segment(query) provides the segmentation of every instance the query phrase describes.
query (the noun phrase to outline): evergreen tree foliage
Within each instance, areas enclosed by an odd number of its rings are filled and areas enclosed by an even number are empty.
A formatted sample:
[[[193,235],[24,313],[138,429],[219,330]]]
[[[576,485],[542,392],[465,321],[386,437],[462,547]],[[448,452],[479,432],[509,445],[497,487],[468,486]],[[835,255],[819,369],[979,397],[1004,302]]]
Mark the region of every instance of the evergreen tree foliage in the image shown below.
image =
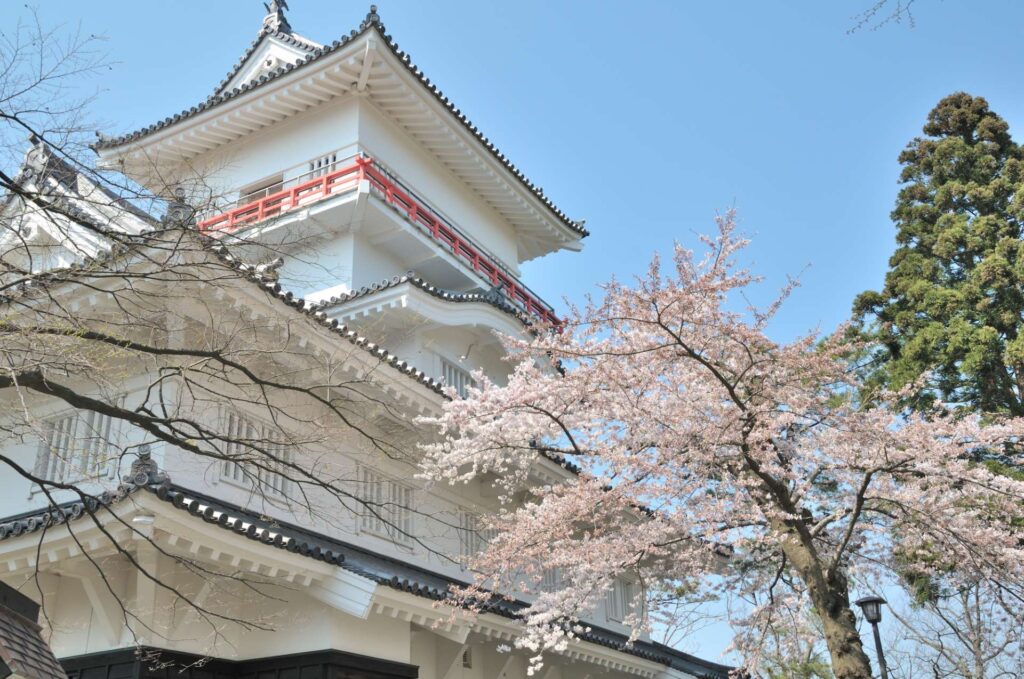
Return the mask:
[[[944,97],[928,115],[923,137],[914,138],[900,155],[902,185],[892,217],[897,229],[897,244],[882,291],[867,291],[857,297],[853,311],[860,330],[876,345],[871,384],[900,390],[928,374],[910,397],[911,405],[922,409],[937,397],[973,412],[1024,416],[1024,244],[1020,239],[1024,200],[1017,188],[1022,180],[1021,148],[1011,140],[1007,123],[990,109],[985,99],[960,92]]]

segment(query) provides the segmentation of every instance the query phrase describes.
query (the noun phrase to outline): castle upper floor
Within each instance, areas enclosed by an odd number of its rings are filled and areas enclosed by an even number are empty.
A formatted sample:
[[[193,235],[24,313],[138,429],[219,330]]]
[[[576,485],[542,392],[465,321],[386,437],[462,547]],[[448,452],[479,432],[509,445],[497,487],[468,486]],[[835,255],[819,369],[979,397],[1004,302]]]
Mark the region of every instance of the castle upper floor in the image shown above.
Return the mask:
[[[136,132],[114,138],[101,138],[96,146],[103,166],[118,168],[154,192],[164,194],[175,183],[190,185],[193,197],[206,207],[201,219],[209,220],[249,206],[257,212],[244,223],[247,227],[298,207],[295,201],[277,204],[278,212],[260,214],[260,201],[342,169],[355,157],[369,158],[407,194],[414,195],[464,241],[499,267],[516,275],[522,262],[562,249],[579,250],[587,233],[581,222],[572,220],[499,151],[411,61],[386,32],[373,7],[358,29],[326,46],[296,34],[281,16],[268,15],[260,34],[214,93],[204,103]]]

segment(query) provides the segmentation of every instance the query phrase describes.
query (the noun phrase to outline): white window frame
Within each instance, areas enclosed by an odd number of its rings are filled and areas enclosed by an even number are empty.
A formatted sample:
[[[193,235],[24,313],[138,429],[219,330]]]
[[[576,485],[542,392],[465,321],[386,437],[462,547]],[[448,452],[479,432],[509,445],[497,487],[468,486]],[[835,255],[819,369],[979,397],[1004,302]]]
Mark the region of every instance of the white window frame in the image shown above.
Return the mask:
[[[562,588],[563,580],[561,569],[557,567],[548,566],[543,568],[541,574],[540,591],[548,593],[553,593]]]
[[[274,436],[276,427],[234,410],[227,410],[222,413],[221,422],[227,437],[233,439],[249,440],[255,442],[268,453],[277,458],[277,462],[272,461],[269,457],[261,456],[259,461],[263,467],[277,467],[280,471],[273,471],[260,467],[248,472],[244,469],[247,462],[229,459],[221,459],[217,466],[218,480],[236,486],[251,490],[253,474],[258,479],[260,488],[265,495],[278,498],[287,498],[291,491],[292,481],[284,476],[287,465],[293,461],[292,451],[280,436]],[[249,450],[244,444],[236,442],[223,442],[223,452],[227,456],[259,455]]]
[[[486,529],[480,528],[480,514],[468,509],[461,509],[459,513],[459,522],[458,531],[460,564],[464,570],[468,568],[469,562],[487,547],[498,533],[494,528]]]
[[[633,604],[639,593],[639,584],[633,581],[617,578],[614,583],[606,598],[606,615],[609,620],[620,623],[633,611]]]
[[[238,192],[239,194],[236,200],[236,206],[241,206],[259,200],[275,193],[283,189],[284,177],[280,172],[257,181],[252,182],[240,188]]]
[[[68,483],[105,478],[112,479],[116,476],[118,455],[110,455],[110,450],[116,448],[121,428],[121,420],[95,411],[78,409],[64,411],[43,420],[44,437],[40,442],[36,458],[35,475],[48,481]]]
[[[306,179],[311,179],[326,175],[333,171],[336,167],[338,153],[335,151],[311,160],[308,165],[309,169]]]
[[[357,497],[373,507],[361,506],[358,518],[358,532],[388,539],[398,545],[405,547],[412,547],[415,527],[414,502],[414,488],[372,467],[361,465],[357,468]]]
[[[441,370],[441,378],[444,385],[454,388],[461,398],[466,398],[468,393],[469,388],[476,386],[476,381],[472,378],[471,371],[459,365],[459,362],[450,360],[444,356],[439,355]]]

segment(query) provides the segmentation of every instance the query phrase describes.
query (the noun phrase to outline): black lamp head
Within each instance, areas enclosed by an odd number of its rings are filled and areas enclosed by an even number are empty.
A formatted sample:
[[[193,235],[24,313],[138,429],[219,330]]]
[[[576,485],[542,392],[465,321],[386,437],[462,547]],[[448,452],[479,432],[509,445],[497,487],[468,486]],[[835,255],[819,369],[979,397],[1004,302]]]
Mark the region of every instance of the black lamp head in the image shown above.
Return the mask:
[[[873,625],[881,621],[881,605],[887,603],[885,599],[878,596],[874,595],[860,598],[855,603],[862,609],[865,619]]]

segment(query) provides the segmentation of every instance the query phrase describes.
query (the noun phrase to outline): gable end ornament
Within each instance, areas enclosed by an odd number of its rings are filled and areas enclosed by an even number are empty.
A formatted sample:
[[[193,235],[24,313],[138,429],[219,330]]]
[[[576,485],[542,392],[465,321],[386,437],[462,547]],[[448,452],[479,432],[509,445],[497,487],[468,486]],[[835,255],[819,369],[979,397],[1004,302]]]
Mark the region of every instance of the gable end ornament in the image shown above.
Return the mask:
[[[277,31],[285,33],[291,33],[292,29],[284,13],[288,8],[287,0],[272,0],[268,3],[263,3],[267,13],[263,20],[263,28],[267,31]]]
[[[377,11],[377,5],[376,4],[370,6],[369,10],[360,26],[361,31],[372,25],[381,26],[381,19]]]
[[[137,459],[132,462],[129,473],[122,477],[123,485],[128,486],[141,487],[167,485],[170,481],[170,477],[165,472],[161,471],[157,462],[152,457],[149,445],[144,443],[139,449]]]

